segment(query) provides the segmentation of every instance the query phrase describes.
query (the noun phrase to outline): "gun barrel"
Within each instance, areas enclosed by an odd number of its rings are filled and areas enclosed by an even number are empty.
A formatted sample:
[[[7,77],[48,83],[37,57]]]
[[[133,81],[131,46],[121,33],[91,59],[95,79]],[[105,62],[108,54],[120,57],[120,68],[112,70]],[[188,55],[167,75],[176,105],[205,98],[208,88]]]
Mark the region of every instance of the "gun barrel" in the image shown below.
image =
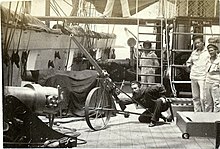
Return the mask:
[[[37,84],[26,84],[26,85],[22,87],[6,86],[4,88],[4,95],[6,96],[11,95],[16,97],[17,98],[27,106],[34,112],[39,114],[48,113],[54,113],[58,112],[59,108],[57,107],[59,107],[58,103],[52,103],[53,104],[57,104],[57,106],[49,105],[51,102],[48,98],[49,96],[54,97],[58,97],[58,89],[51,87],[42,87],[41,85]],[[54,102],[54,100],[52,101]]]

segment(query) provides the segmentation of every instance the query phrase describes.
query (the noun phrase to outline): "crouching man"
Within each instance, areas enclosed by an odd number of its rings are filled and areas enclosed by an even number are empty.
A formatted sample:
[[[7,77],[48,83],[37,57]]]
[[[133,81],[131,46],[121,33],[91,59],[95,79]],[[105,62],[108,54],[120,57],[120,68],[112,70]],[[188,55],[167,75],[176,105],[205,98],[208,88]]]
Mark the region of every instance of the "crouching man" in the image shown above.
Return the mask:
[[[150,127],[156,126],[156,125],[159,120],[159,118],[161,118],[165,121],[169,121],[169,122],[173,120],[173,116],[172,112],[171,105],[170,101],[165,97],[165,94],[166,90],[164,86],[160,84],[150,86],[146,88],[141,88],[141,86],[140,82],[136,81],[133,81],[131,84],[131,88],[133,93],[132,100],[133,101],[123,101],[123,102],[125,105],[133,103],[137,103],[141,106],[146,109],[139,117],[139,121],[145,123],[150,123],[149,126]],[[162,112],[169,110],[167,109],[170,108],[171,114],[170,116],[166,117],[162,115]]]

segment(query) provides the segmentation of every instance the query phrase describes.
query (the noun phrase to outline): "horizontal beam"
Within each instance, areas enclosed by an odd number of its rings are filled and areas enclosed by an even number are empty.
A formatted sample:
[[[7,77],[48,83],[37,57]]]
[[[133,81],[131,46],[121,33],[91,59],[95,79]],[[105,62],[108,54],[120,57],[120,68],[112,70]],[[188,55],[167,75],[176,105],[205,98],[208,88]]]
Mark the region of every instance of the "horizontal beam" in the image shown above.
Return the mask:
[[[214,34],[206,33],[191,33],[187,32],[189,33],[185,32],[173,32],[173,34],[178,35],[207,35],[216,36],[220,36],[220,34],[218,34],[212,33]]]
[[[70,16],[65,17],[61,16],[34,16],[37,18],[41,20],[42,21],[66,21],[74,23],[93,24],[115,24],[133,25],[137,25],[139,20],[139,25],[143,25],[147,26],[152,23],[160,23],[161,20],[164,20],[164,18],[151,19],[137,18],[132,18],[114,17],[88,17]],[[177,17],[174,19],[180,23],[189,23],[189,21],[211,21],[212,25],[219,25],[219,18],[217,17],[179,17],[181,16]],[[173,19],[171,18],[166,20],[171,24]]]
[[[67,21],[73,23],[77,23],[94,24],[118,24],[133,25],[137,25],[139,20],[139,24],[157,23],[160,23],[161,19],[151,19],[131,18],[113,17],[86,17],[70,16],[66,17],[54,16],[34,16],[37,18],[41,20],[42,21]]]

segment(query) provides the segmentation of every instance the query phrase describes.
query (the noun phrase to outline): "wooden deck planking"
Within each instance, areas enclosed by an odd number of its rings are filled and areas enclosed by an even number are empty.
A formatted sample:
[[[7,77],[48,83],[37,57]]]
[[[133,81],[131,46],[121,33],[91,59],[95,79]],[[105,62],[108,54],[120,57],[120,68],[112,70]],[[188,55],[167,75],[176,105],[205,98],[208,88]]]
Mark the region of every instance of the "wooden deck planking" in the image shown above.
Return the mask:
[[[160,131],[159,126],[157,127],[152,127],[150,128],[152,136],[154,140],[155,144],[157,148],[161,147],[162,148],[168,148],[168,146],[165,140],[164,139],[164,138]]]
[[[141,125],[140,129],[141,127],[140,132],[142,135],[144,145],[145,143],[145,148],[156,148],[156,146],[154,138],[152,136],[151,130],[150,129],[146,129],[147,126],[148,128],[147,124],[141,124]]]
[[[208,138],[201,137],[198,137],[194,138],[196,142],[197,142],[200,147],[200,148],[205,149],[213,148],[214,144],[215,143],[210,142],[210,139]]]
[[[177,126],[175,122],[169,123],[161,123],[161,125],[152,128],[148,127],[148,124],[138,122],[138,115],[132,115],[128,118],[126,118],[122,115],[118,114],[117,116],[111,117],[108,125],[106,129],[98,131],[92,131],[87,125],[85,121],[73,121],[66,123],[60,123],[60,127],[66,127],[75,129],[82,134],[77,138],[86,140],[87,142],[86,144],[78,145],[78,148],[122,148],[120,149],[126,148],[126,149],[130,148],[134,149],[149,148],[153,148],[186,149],[208,149],[214,148],[214,142],[215,142],[214,138],[192,137],[188,139],[182,139],[182,133]],[[129,107],[126,110],[142,113],[144,109],[136,109],[134,105],[134,107]]]
[[[168,148],[185,148],[184,144],[180,141],[181,138],[174,134],[177,134],[174,132],[173,131],[171,124],[172,125],[171,123],[170,125],[162,127],[159,128],[164,138],[168,145]]]
[[[134,121],[133,123],[129,123],[128,125],[130,132],[130,134],[132,142],[132,147],[135,148],[144,148],[145,146],[143,139],[140,133],[139,125],[137,124],[135,128],[134,126],[136,122]],[[138,116],[134,116],[136,117]],[[138,118],[134,118],[136,119]]]

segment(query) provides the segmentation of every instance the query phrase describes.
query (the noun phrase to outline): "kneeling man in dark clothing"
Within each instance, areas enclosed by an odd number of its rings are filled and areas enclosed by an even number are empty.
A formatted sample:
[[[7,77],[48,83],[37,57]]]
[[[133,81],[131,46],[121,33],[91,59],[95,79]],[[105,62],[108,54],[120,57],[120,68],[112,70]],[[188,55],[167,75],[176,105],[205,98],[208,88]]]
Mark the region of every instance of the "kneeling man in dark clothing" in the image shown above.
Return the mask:
[[[166,100],[165,94],[166,90],[164,86],[160,84],[150,86],[146,88],[141,88],[141,84],[137,81],[133,81],[131,84],[131,88],[133,93],[132,100],[133,101],[124,102],[124,104],[137,103],[141,106],[147,110],[140,115],[139,120],[140,122],[149,123],[149,127],[151,127],[155,126],[157,121],[159,121],[159,118],[161,118],[165,121],[172,121],[171,118],[172,117],[167,118],[162,115],[161,112],[167,111],[170,106],[170,103],[167,98]]]

